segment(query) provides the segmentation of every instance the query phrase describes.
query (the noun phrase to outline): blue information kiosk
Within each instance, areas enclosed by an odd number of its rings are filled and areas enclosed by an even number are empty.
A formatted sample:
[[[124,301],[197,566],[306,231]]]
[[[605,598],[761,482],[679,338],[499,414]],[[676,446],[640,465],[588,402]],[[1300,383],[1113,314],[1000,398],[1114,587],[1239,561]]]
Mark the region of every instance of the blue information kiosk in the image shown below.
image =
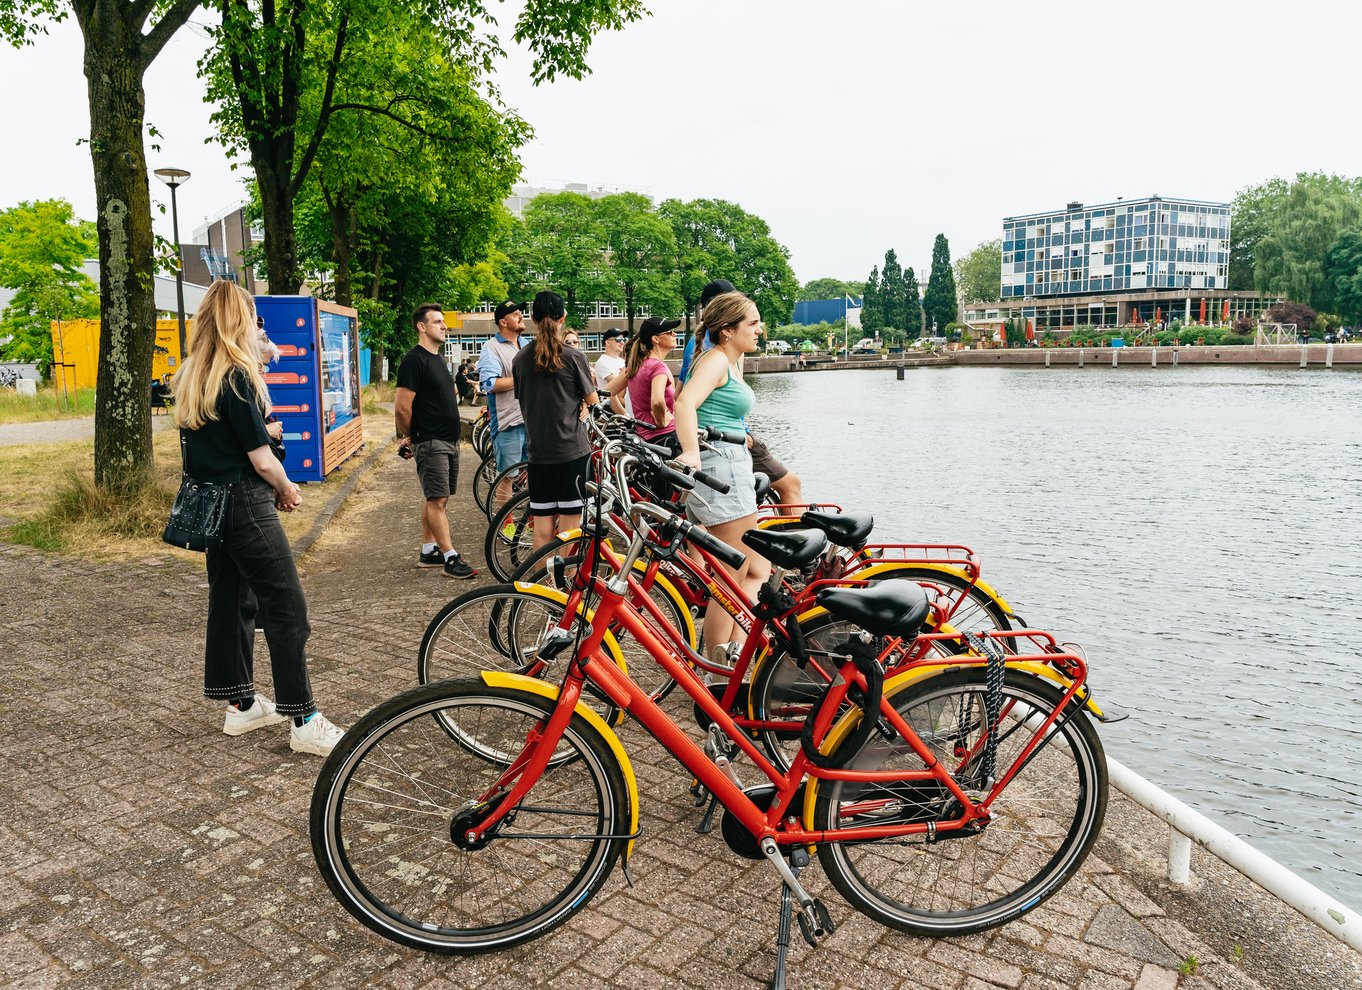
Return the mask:
[[[284,439],[287,452],[286,471],[294,481],[321,481],[363,445],[361,399],[358,313],[353,309],[308,296],[256,296],[257,313],[263,318],[267,336],[278,346],[283,356],[264,373],[274,411],[284,425]]]

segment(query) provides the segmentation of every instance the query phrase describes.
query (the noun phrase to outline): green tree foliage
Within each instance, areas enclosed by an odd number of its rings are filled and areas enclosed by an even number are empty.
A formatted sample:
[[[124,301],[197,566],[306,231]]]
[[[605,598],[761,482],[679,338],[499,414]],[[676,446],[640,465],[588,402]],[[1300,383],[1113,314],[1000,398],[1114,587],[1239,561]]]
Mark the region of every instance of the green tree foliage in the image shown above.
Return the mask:
[[[913,268],[909,267],[903,270],[902,278],[903,284],[902,297],[904,301],[905,338],[911,339],[923,336],[923,327],[922,310],[920,306],[921,295],[920,287]]]
[[[948,241],[944,234],[937,234],[933,247],[931,268],[924,300],[926,326],[923,330],[930,330],[934,325],[938,333],[948,324],[956,320],[958,313],[958,304],[954,277],[951,265]]]
[[[959,300],[962,304],[997,301],[1001,294],[1001,266],[1002,260],[1001,239],[995,239],[980,244],[955,262],[954,273]]]
[[[47,25],[73,14],[81,32],[90,117],[89,145],[93,168],[101,280],[100,307],[102,319],[97,386],[94,456],[95,483],[105,494],[136,495],[149,480],[152,464],[150,411],[145,388],[151,374],[154,339],[154,243],[144,139],[145,117],[144,75],[171,37],[199,6],[199,0],[0,0],[0,39],[14,45],[26,45],[47,32]]]
[[[889,331],[900,331],[904,328],[905,309],[904,288],[902,280],[902,270],[897,259],[895,251],[891,247],[885,254],[883,266],[880,271],[879,300],[885,329]]]
[[[1007,347],[1023,347],[1027,344],[1026,333],[1026,320],[1021,318],[1007,320],[1003,327],[1003,337]]]
[[[827,277],[810,280],[799,291],[796,301],[810,301],[832,299],[841,299],[847,296],[859,299],[865,292],[865,283],[848,281]]]
[[[318,158],[329,127],[345,115],[382,116],[410,133],[440,140],[458,140],[460,120],[450,120],[442,105],[443,73],[430,68],[462,72],[468,83],[495,94],[487,78],[497,57],[503,55],[494,17],[480,1],[436,0],[414,3],[379,0],[298,0],[282,6],[218,0],[221,21],[202,69],[219,109],[215,117],[228,143],[247,150],[258,182],[272,292],[296,292],[302,281],[293,222],[294,204]],[[645,15],[640,0],[527,0],[517,16],[513,37],[532,52],[531,78],[536,83],[562,75],[580,79],[588,70],[584,58],[595,33],[617,29]],[[386,60],[352,57],[358,48],[375,41],[380,49],[394,33],[418,22],[444,45],[439,55],[418,48],[401,77],[387,81],[372,71]]]
[[[1274,178],[1266,182],[1240,190],[1234,198],[1231,209],[1230,256],[1228,271],[1228,289],[1240,291],[1253,291],[1255,287],[1255,254],[1257,246],[1269,229],[1269,218],[1275,204],[1285,197],[1290,185],[1282,178]]]
[[[1333,243],[1326,255],[1326,271],[1333,288],[1335,304],[1338,313],[1347,322],[1362,322],[1362,227],[1357,227],[1343,232]]]
[[[1326,254],[1341,233],[1362,221],[1362,181],[1318,173],[1298,175],[1285,194],[1269,204],[1267,219],[1268,230],[1255,247],[1255,283],[1259,291],[1282,294],[1290,299],[1307,303],[1318,311],[1333,311],[1334,287],[1326,271]]]
[[[671,264],[678,250],[671,223],[655,212],[646,196],[635,193],[622,193],[605,196],[593,204],[605,250],[600,300],[617,304],[625,310],[630,334],[634,332],[636,315],[641,307],[668,319],[682,309],[679,291],[679,276]]]
[[[677,290],[686,312],[687,330],[703,286],[713,278],[726,278],[755,302],[768,327],[788,323],[800,286],[789,264],[789,251],[773,237],[767,222],[730,201],[702,199],[686,202],[671,199],[660,204],[659,213],[671,223],[676,243]]]
[[[95,224],[76,220],[72,206],[63,199],[21,203],[0,213],[0,285],[17,291],[0,317],[0,336],[10,336],[10,342],[0,345],[0,354],[4,359],[37,362],[46,367],[53,357],[50,322],[98,316],[98,286],[82,271],[81,264],[98,251]]]
[[[878,266],[874,266],[866,282],[861,313],[861,328],[864,333],[874,335],[882,331],[885,326],[884,312],[881,296],[881,280]]]
[[[538,195],[526,206],[522,220],[509,235],[506,252],[510,259],[505,270],[511,295],[518,299],[528,299],[542,289],[552,289],[564,297],[570,326],[581,328],[585,326],[587,308],[604,294],[605,238],[595,210],[595,203],[587,196],[573,191]]]

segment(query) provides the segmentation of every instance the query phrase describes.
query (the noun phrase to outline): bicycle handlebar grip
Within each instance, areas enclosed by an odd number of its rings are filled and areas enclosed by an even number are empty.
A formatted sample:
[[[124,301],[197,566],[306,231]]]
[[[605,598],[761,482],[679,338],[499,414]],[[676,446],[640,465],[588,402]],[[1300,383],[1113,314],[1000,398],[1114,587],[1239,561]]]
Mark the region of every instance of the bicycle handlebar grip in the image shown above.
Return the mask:
[[[745,446],[747,441],[747,435],[741,432],[727,431],[711,427],[704,427],[705,440],[716,440]]]
[[[698,469],[693,474],[693,479],[703,484],[720,494],[727,494],[730,490],[730,485]]]
[[[695,486],[695,480],[690,476],[663,466],[657,469],[657,475],[659,479],[664,481],[679,489],[687,491],[693,490]]]
[[[738,550],[719,540],[707,532],[693,526],[687,534],[687,538],[736,570],[740,569],[746,561],[746,556],[742,551]]]

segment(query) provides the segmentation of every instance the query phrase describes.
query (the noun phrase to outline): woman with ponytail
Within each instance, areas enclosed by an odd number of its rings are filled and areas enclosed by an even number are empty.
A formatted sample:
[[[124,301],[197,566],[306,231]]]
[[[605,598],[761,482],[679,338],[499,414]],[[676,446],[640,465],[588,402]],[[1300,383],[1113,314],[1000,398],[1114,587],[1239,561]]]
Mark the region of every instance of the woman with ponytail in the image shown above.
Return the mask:
[[[552,540],[555,533],[578,526],[584,502],[584,481],[592,449],[585,422],[586,407],[599,401],[592,371],[582,350],[564,345],[566,310],[561,296],[546,290],[535,297],[530,314],[537,331],[533,345],[521,348],[512,362],[514,393],[524,416],[527,432],[530,507],[536,549]]]
[[[695,360],[691,372],[675,402],[675,425],[681,453],[678,459],[728,484],[729,490],[724,495],[700,485],[687,499],[687,514],[717,538],[743,553],[747,560],[739,570],[728,569],[752,601],[756,599],[757,589],[770,573],[769,561],[743,547],[741,535],[756,524],[755,482],[750,453],[745,443],[715,442],[702,453],[699,448],[698,427],[707,426],[744,436],[746,418],[756,398],[742,376],[742,356],[757,349],[761,321],[756,305],[740,292],[718,294],[703,310],[700,328],[707,336],[712,347]],[[722,650],[726,657],[736,626],[728,613],[711,601],[706,613],[704,634],[711,653]]]
[[[678,450],[674,420],[675,379],[666,363],[667,356],[676,346],[676,329],[682,321],[649,317],[642,324],[637,336],[630,341],[625,352],[626,363],[622,373],[613,378],[607,390],[613,396],[627,391],[634,417],[640,424],[634,429],[642,439]]]
[[[316,710],[307,673],[305,646],[309,633],[306,605],[291,548],[276,512],[295,510],[302,496],[271,449],[265,418],[269,411],[268,394],[261,372],[258,324],[252,297],[233,283],[218,280],[208,289],[194,319],[185,361],[173,380],[174,416],[180,429],[186,473],[195,478],[231,486],[222,545],[207,550],[208,608],[205,653],[205,696],[227,704],[223,733],[236,736],[291,718],[290,749],[326,756],[343,733]],[[252,667],[258,599],[269,603],[260,618],[269,646],[277,703],[255,692]]]

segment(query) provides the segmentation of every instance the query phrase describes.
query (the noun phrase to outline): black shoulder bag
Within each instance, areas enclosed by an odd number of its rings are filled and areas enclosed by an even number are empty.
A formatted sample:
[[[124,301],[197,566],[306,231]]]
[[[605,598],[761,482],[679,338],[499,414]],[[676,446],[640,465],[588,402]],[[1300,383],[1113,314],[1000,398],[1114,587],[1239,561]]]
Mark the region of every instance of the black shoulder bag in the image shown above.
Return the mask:
[[[231,493],[231,484],[198,481],[189,474],[187,446],[184,430],[180,429],[182,453],[182,481],[162,537],[166,543],[192,551],[203,552],[210,547],[219,547],[222,542],[227,510]]]

